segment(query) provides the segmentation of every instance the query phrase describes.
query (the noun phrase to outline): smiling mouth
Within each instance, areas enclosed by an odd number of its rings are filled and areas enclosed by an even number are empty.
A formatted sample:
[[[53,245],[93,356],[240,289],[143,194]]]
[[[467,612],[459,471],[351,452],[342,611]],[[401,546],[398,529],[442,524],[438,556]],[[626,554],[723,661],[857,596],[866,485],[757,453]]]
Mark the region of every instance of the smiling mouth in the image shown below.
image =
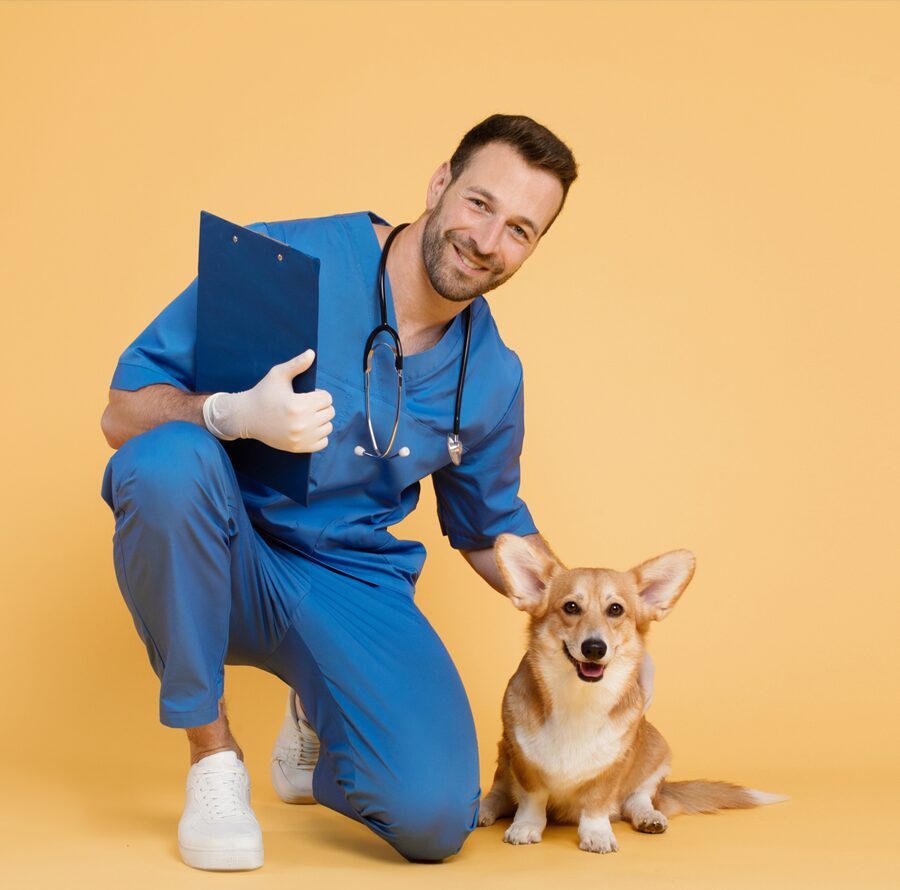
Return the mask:
[[[451,244],[458,258],[461,265],[467,270],[473,273],[488,271],[485,267],[476,264],[467,257],[463,255],[453,242]]]
[[[575,665],[577,674],[580,679],[586,682],[596,682],[602,679],[606,665],[595,662],[583,662],[574,658],[569,651],[567,645],[563,641],[563,651],[571,662]]]

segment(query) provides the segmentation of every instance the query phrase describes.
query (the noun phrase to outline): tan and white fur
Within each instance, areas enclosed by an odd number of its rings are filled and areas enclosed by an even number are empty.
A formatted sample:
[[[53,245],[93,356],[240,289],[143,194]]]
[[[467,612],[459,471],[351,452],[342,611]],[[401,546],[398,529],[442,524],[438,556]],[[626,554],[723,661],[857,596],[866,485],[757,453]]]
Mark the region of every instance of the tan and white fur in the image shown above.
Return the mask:
[[[506,690],[502,706],[503,729],[493,786],[480,804],[479,825],[490,825],[499,817],[516,814],[503,839],[512,844],[539,843],[549,815],[554,822],[577,824],[580,849],[607,854],[619,849],[610,822],[622,818],[641,832],[665,832],[669,815],[750,807],[786,799],[723,782],[667,782],[671,753],[663,736],[643,717],[644,701],[638,677],[649,626],[669,613],[691,580],[695,566],[694,554],[684,549],[665,553],[624,572],[598,568],[566,568],[560,561],[515,535],[499,535],[493,550],[511,602],[531,615],[528,648]]]

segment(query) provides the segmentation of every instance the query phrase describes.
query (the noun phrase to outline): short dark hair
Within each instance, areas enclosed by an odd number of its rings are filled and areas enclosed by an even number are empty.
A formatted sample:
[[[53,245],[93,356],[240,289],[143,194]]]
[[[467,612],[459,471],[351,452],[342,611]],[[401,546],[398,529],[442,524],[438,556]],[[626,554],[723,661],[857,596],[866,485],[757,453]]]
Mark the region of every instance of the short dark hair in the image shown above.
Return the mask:
[[[563,198],[559,208],[542,234],[547,232],[564,205],[569,188],[578,175],[576,162],[572,152],[554,133],[531,118],[523,115],[493,114],[470,129],[463,137],[450,160],[451,180],[458,179],[475,152],[489,143],[502,142],[514,148],[526,162],[537,168],[548,171],[557,177],[563,189]]]

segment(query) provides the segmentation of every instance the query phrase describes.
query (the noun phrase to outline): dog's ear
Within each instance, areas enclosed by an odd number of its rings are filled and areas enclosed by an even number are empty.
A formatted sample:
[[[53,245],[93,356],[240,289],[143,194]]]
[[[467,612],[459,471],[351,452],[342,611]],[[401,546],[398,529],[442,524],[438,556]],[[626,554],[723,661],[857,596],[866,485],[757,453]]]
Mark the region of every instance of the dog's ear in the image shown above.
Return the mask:
[[[549,555],[522,537],[507,533],[501,535],[496,539],[493,550],[497,564],[503,578],[508,597],[518,609],[528,612],[538,617],[546,612],[547,602],[547,589],[551,576],[563,567],[555,555]]]
[[[642,616],[645,621],[662,620],[671,610],[691,580],[695,569],[695,557],[689,550],[675,550],[663,554],[645,562],[630,570],[636,582],[638,591]]]

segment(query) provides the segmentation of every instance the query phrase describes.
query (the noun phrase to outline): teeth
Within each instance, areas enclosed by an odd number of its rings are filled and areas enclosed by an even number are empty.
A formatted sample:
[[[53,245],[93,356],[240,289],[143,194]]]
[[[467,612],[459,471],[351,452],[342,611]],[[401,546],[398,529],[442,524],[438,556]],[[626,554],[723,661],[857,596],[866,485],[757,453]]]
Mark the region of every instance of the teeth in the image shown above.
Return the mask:
[[[480,270],[483,268],[474,264],[470,261],[457,249],[457,252],[461,259],[464,264],[468,267],[474,270]]]

